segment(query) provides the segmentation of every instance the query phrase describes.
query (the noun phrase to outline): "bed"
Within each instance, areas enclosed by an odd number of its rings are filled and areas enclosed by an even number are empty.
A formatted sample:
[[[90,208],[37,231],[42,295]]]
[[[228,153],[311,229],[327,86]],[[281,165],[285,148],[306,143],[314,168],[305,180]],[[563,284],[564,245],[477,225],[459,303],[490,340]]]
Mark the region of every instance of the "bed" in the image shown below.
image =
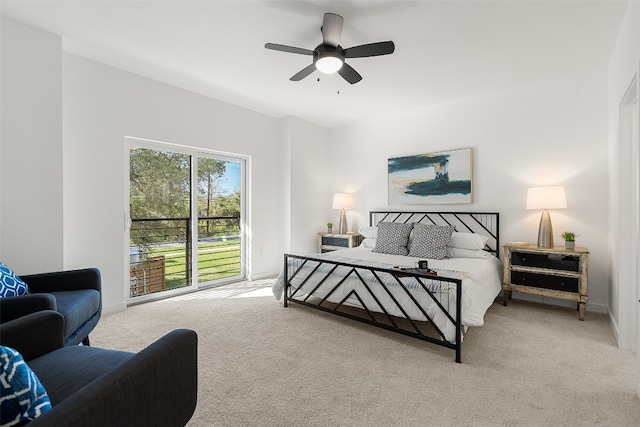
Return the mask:
[[[274,296],[287,307],[292,302],[356,320],[455,350],[455,360],[460,364],[463,337],[469,326],[483,326],[484,314],[500,292],[502,267],[498,258],[499,238],[499,214],[494,212],[426,212],[372,211],[370,215],[370,226],[359,229],[365,238],[359,247],[308,256],[285,254],[283,270],[273,287]],[[417,261],[428,261],[428,270],[416,268]]]

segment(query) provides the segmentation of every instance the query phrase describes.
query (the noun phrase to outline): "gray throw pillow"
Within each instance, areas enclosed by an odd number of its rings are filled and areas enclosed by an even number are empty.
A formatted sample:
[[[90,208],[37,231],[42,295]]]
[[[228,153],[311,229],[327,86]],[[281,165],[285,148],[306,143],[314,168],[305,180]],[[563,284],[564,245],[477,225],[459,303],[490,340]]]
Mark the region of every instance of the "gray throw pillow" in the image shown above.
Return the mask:
[[[378,229],[376,241],[376,245],[372,252],[407,256],[408,252],[407,244],[408,245],[409,236],[413,227],[413,223],[400,223],[382,222],[378,224]]]
[[[427,225],[415,223],[413,229],[412,241],[410,246],[408,255],[412,257],[425,258],[440,260],[448,257],[448,245],[455,227],[451,226]]]

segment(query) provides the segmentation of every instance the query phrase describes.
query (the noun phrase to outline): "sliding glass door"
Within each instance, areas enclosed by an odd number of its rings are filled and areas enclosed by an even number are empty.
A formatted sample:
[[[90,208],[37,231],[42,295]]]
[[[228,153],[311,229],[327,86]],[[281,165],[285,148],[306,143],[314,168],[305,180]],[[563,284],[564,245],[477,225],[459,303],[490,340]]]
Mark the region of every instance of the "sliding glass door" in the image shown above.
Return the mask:
[[[198,271],[197,275],[199,284],[233,277],[244,277],[243,261],[242,214],[242,161],[198,156],[198,195],[197,199],[198,219],[197,241]]]
[[[244,159],[218,155],[212,152],[204,152],[128,138],[129,158],[129,212],[130,224],[128,240],[129,260],[129,299],[136,301],[148,299],[150,295],[170,292],[177,293],[180,288],[196,288],[245,278],[244,199]]]

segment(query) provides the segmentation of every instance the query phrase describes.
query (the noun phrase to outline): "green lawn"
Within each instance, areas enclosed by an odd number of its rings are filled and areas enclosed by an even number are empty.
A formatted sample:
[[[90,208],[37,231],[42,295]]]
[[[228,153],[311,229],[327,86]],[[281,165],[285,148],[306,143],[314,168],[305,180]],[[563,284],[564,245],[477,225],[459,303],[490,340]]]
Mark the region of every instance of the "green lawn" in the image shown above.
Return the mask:
[[[231,240],[225,241],[199,243],[198,248],[198,283],[240,275],[240,240]],[[166,247],[153,248],[149,254],[150,257],[159,256],[165,256],[165,267],[166,287],[169,289],[187,286],[186,275],[186,251],[184,246],[170,246]]]

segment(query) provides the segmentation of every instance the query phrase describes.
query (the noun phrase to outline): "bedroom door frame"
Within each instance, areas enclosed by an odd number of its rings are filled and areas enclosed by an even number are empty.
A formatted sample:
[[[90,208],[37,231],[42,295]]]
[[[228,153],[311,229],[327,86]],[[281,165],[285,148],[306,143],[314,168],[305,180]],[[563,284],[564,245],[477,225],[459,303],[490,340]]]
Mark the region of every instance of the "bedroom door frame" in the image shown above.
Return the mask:
[[[638,262],[640,255],[640,110],[639,106],[640,96],[640,87],[636,73],[635,84],[635,98],[631,105],[631,151],[632,165],[631,169],[632,175],[632,209],[631,213],[632,227],[632,256],[635,264],[634,273],[632,277],[635,281],[635,290],[636,290],[634,302],[635,307],[636,333],[636,341],[635,346],[637,370],[637,393],[640,397],[640,266]]]
[[[636,73],[634,84],[635,88],[635,95],[630,105],[630,128],[631,174],[631,224],[632,245],[631,249],[632,257],[632,282],[635,286],[630,286],[632,292],[635,287],[635,297],[633,300],[635,309],[630,315],[635,316],[635,344],[634,349],[636,353],[636,364],[637,370],[636,383],[637,387],[636,392],[640,397],[640,267],[637,260],[640,254],[640,111],[639,107],[640,89]]]
[[[635,281],[635,290],[636,290],[634,302],[635,308],[635,313],[636,337],[635,347],[636,357],[637,375],[636,379],[637,389],[637,395],[640,396],[640,267],[638,260],[640,253],[640,110],[639,106],[640,94],[640,89],[637,78],[637,73],[635,81],[635,98],[631,106],[631,140],[630,138],[632,165],[631,169],[632,195],[632,208],[631,212],[632,230],[632,260],[635,267],[632,277]]]
[[[639,65],[639,71],[633,78],[620,104],[620,160],[621,172],[619,177],[620,199],[620,224],[618,249],[619,265],[619,279],[618,283],[619,297],[618,338],[620,347],[630,349],[636,353],[636,394],[640,396],[640,269],[637,261],[640,254],[640,112],[638,104],[640,96],[640,86],[638,80],[640,69]],[[622,287],[623,283],[629,283],[629,286]]]
[[[640,266],[637,260],[640,253],[640,110],[639,106],[640,88],[637,89],[638,94],[634,105],[634,137],[632,141],[634,149],[634,167],[636,191],[635,215],[634,219],[635,223],[635,261],[636,296],[638,299],[636,306],[636,350],[637,374],[637,394],[640,398]]]

